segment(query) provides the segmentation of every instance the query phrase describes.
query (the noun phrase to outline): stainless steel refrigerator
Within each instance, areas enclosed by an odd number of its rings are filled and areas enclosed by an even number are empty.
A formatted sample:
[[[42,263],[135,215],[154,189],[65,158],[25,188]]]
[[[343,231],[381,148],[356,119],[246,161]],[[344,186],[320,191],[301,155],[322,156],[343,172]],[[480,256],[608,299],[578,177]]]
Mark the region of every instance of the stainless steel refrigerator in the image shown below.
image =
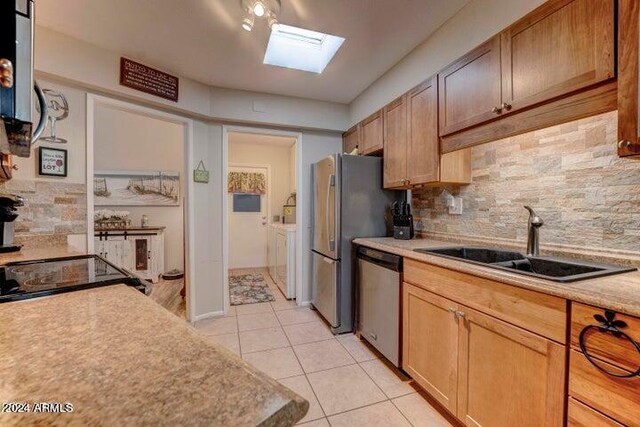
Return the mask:
[[[312,170],[313,194],[312,271],[312,304],[330,324],[335,334],[353,331],[354,326],[355,294],[355,270],[353,266],[355,252],[352,246],[352,240],[358,237],[378,237],[391,235],[390,209],[394,201],[404,201],[407,192],[383,190],[382,159],[375,157],[356,156],[336,154],[328,157],[314,164]]]

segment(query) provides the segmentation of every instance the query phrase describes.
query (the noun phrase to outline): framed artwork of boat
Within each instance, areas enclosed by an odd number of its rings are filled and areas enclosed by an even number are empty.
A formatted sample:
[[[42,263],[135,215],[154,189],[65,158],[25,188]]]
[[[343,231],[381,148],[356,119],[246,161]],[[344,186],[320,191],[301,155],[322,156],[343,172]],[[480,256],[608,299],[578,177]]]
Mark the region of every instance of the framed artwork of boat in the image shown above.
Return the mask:
[[[180,206],[181,187],[180,176],[178,172],[162,171],[132,171],[98,170],[94,172],[94,206]]]

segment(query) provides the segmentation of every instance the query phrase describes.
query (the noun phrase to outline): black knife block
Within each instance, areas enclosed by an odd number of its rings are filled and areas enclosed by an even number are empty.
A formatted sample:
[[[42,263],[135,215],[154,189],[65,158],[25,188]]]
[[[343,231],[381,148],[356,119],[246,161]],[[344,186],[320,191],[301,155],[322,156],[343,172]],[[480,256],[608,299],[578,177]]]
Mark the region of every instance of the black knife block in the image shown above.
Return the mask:
[[[395,203],[392,209],[393,215],[393,235],[395,239],[406,240],[413,239],[415,234],[413,221],[413,217],[411,213],[411,208],[409,204],[405,202]]]

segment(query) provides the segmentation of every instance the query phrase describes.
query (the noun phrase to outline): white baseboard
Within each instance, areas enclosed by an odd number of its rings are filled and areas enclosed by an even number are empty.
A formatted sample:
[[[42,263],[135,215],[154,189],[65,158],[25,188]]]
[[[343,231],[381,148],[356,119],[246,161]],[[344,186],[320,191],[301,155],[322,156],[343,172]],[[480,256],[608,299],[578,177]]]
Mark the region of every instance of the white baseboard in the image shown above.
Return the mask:
[[[218,311],[206,313],[198,315],[193,318],[192,322],[195,322],[211,318],[224,317],[226,314],[223,309],[222,311]]]

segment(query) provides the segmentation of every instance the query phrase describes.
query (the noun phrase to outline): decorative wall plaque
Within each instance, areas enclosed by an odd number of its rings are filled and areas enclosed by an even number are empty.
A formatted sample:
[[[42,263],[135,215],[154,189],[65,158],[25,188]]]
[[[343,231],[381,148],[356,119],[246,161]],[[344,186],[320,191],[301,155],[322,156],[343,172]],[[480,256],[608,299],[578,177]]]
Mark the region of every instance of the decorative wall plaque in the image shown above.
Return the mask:
[[[39,167],[39,175],[63,177],[67,177],[67,150],[44,147],[39,147],[38,165]]]
[[[123,57],[121,57],[120,76],[120,84],[143,92],[177,102],[179,95],[179,78],[158,70],[139,63]]]

